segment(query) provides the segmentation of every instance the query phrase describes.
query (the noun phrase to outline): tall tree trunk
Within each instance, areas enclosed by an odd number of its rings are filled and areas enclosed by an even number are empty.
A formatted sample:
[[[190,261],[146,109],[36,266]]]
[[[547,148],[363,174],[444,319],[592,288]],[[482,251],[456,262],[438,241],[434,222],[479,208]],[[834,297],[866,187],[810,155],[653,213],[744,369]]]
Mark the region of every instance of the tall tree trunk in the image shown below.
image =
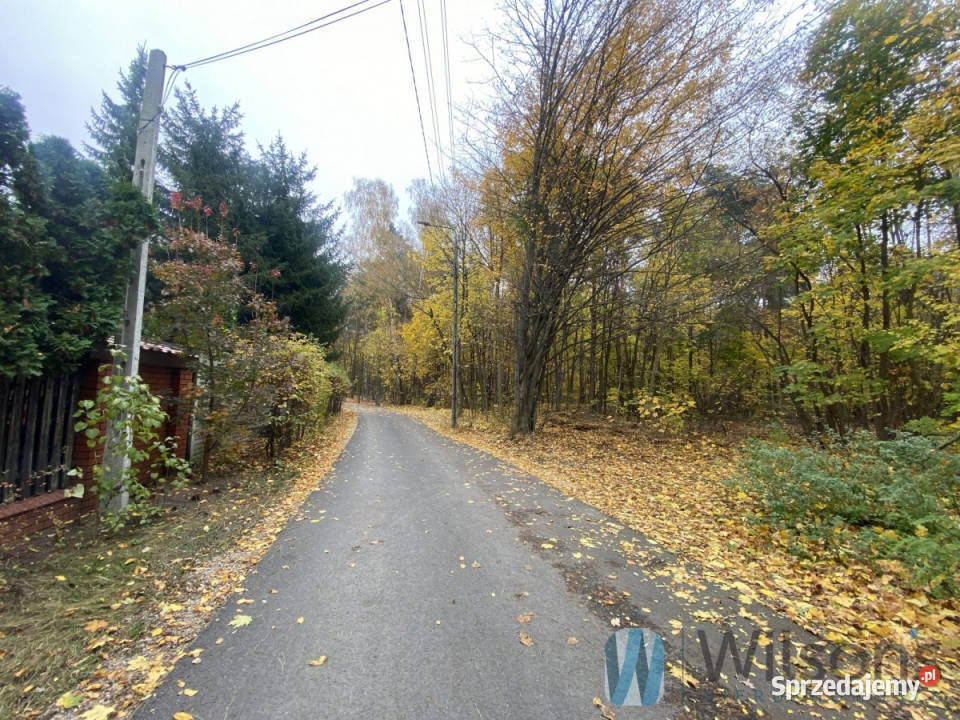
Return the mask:
[[[887,439],[894,420],[892,415],[891,378],[891,371],[889,349],[884,349],[879,354],[879,377],[884,384],[878,402],[877,424],[876,433],[878,438]],[[889,294],[888,281],[889,251],[889,222],[888,215],[885,210],[881,217],[881,320],[884,331],[889,331],[891,324],[891,307]]]
[[[511,425],[511,435],[526,434],[535,431],[537,406],[540,396],[541,386],[548,357],[553,346],[557,330],[559,307],[559,298],[563,287],[539,287],[535,303],[531,293],[533,265],[532,243],[530,243],[524,270],[521,280],[515,318],[516,362],[514,377],[514,410]]]

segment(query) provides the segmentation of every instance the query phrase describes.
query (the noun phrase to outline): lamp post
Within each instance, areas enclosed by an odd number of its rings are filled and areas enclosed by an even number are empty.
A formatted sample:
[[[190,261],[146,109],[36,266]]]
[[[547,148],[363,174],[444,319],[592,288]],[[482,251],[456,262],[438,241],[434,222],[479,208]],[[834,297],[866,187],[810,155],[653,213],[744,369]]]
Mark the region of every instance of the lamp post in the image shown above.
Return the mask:
[[[431,227],[451,231],[453,249],[452,264],[452,366],[451,393],[451,428],[457,428],[458,390],[459,366],[458,295],[458,262],[459,246],[456,230],[450,226],[417,220],[418,224],[424,227]]]

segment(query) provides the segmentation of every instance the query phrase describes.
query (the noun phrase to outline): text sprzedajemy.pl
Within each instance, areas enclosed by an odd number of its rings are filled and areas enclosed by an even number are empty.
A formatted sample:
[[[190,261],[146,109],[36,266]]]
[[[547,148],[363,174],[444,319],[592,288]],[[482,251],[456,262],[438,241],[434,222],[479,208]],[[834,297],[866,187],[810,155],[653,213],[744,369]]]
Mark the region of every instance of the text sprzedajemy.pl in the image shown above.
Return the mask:
[[[847,697],[859,697],[867,700],[872,697],[887,696],[909,697],[911,701],[915,700],[921,684],[919,680],[888,679],[874,678],[868,673],[863,678],[847,675],[839,679],[788,679],[783,676],[772,677],[772,696],[777,697],[785,696],[787,700],[795,697],[814,696]]]

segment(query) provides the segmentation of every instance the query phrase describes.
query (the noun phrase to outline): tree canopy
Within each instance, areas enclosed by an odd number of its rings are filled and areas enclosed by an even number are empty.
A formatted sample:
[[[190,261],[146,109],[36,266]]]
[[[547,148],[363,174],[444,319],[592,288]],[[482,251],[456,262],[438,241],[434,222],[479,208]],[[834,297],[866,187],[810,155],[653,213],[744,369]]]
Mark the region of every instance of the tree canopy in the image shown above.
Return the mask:
[[[156,215],[129,182],[112,182],[102,168],[80,156],[65,139],[50,136],[31,144],[23,108],[16,93],[0,88],[0,256],[2,264],[0,288],[0,373],[8,377],[58,373],[74,367],[86,352],[118,327],[131,250],[139,239],[158,228]]]
[[[87,126],[91,139],[85,158],[63,138],[45,137],[32,143],[22,104],[13,90],[0,89],[0,249],[3,277],[0,281],[0,371],[9,378],[70,370],[94,344],[115,333],[120,323],[131,250],[139,240],[162,229],[157,211],[146,205],[130,183],[147,57],[142,45],[118,79],[115,98],[105,91]],[[294,328],[328,347],[336,340],[346,311],[341,296],[346,269],[338,254],[338,211],[332,202],[320,203],[309,189],[316,172],[304,155],[291,152],[280,134],[253,157],[246,148],[239,105],[206,109],[188,82],[165,112],[160,151],[160,184],[174,188],[157,193],[156,202],[168,225],[181,222],[172,202],[197,204],[197,230],[232,240],[244,262],[242,273],[249,286],[274,301],[280,315],[289,318]],[[167,258],[168,242],[161,233],[152,244],[155,258]],[[161,296],[160,282],[151,274],[147,299],[155,303]]]
[[[279,134],[253,158],[247,153],[241,125],[242,117],[238,103],[223,109],[204,110],[189,83],[184,91],[176,91],[176,104],[169,110],[160,160],[173,188],[186,197],[200,197],[205,206],[224,209],[221,221],[227,223],[257,288],[276,303],[280,314],[290,318],[294,328],[328,345],[335,340],[345,315],[340,296],[346,272],[336,250],[339,237],[337,226],[338,212],[332,202],[321,204],[309,188],[316,173],[304,153],[293,153]]]
[[[459,238],[461,393],[467,408],[508,412],[515,434],[536,430],[539,406],[554,410],[575,405],[629,417],[788,416],[810,432],[846,434],[865,427],[881,438],[903,427],[946,433],[960,423],[960,270],[960,186],[958,182],[958,11],[954,4],[932,0],[837,0],[799,24],[783,43],[770,42],[760,4],[712,2],[514,0],[506,4],[506,23],[491,34],[491,101],[467,147],[474,152],[442,186],[411,188],[416,217],[430,223],[406,243],[414,287],[376,285],[368,261],[358,262],[350,281],[349,347],[355,386],[398,400],[449,402],[452,240]],[[383,248],[396,204],[373,201],[393,194],[375,181],[362,181],[346,199],[353,213],[351,248]]]

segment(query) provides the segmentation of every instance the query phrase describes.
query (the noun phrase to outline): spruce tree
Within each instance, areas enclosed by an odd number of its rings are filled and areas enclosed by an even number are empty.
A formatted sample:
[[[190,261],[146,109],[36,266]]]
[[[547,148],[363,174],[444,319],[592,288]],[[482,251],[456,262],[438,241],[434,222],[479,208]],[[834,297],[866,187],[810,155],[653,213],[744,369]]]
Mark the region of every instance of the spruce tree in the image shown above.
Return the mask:
[[[86,125],[93,142],[85,145],[85,150],[106,172],[110,179],[130,181],[134,162],[137,131],[148,60],[145,45],[140,45],[126,72],[121,71],[117,86],[119,97],[116,101],[103,91],[99,112],[91,107],[91,119]]]

